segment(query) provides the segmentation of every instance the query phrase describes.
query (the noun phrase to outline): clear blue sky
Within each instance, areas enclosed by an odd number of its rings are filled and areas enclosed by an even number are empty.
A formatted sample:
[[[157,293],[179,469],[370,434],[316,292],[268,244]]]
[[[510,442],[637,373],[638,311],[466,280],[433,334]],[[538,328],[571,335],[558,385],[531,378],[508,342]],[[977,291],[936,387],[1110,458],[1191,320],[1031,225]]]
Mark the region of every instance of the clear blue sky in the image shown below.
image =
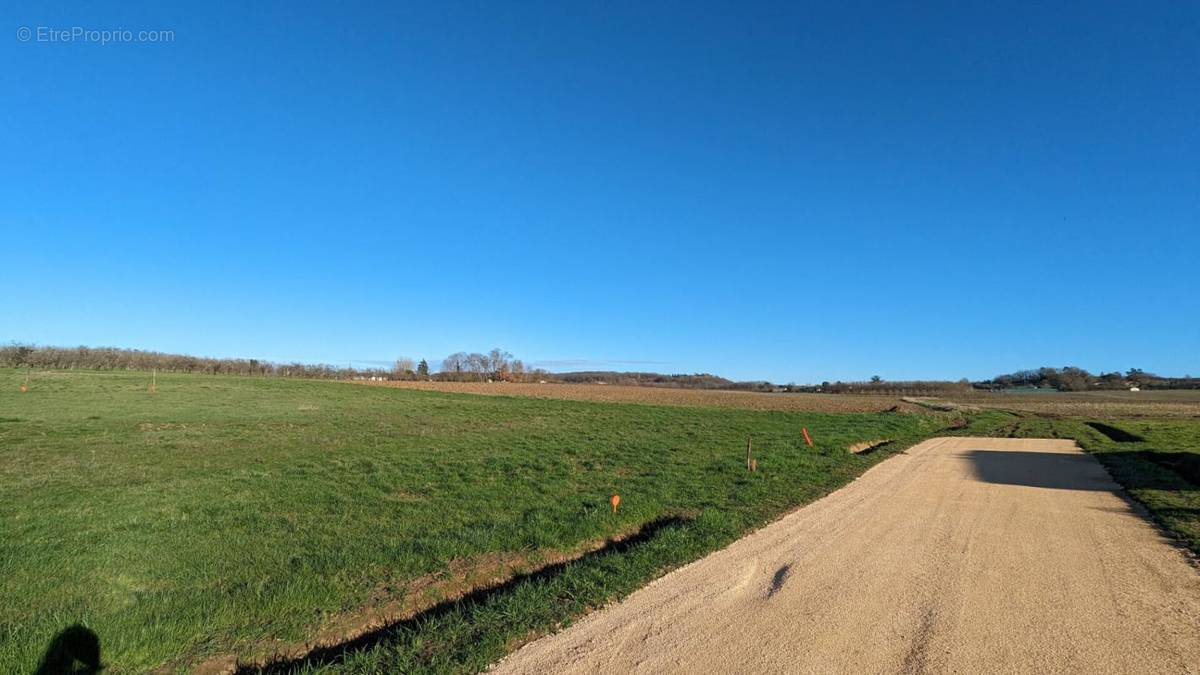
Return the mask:
[[[0,57],[0,340],[132,347],[204,355],[367,363],[501,347],[550,369],[643,369],[801,382],[853,378],[983,377],[1039,364],[1200,374],[1200,5],[1194,2],[1065,4],[729,3],[359,3],[317,10],[304,3],[28,3],[4,6]],[[173,30],[170,43],[46,42],[38,28]]]

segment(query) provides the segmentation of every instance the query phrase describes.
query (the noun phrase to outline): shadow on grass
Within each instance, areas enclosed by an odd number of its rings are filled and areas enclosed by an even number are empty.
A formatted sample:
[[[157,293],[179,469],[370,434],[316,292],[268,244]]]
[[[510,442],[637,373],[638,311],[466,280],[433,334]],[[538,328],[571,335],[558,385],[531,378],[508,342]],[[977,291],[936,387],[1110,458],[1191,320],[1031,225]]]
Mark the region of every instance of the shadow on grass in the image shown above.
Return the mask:
[[[666,530],[680,527],[690,522],[691,518],[680,516],[671,516],[650,521],[634,533],[618,540],[611,540],[604,546],[572,560],[550,565],[533,572],[517,576],[503,583],[469,593],[457,599],[443,602],[406,619],[390,623],[351,640],[334,645],[316,648],[300,658],[276,660],[264,665],[241,665],[236,672],[240,675],[256,673],[287,673],[316,668],[335,663],[356,652],[363,651],[387,642],[395,635],[415,630],[452,613],[479,609],[530,582],[548,581],[561,574],[571,565],[614,554],[621,554],[648,542]]]
[[[1143,458],[1173,471],[1190,484],[1192,489],[1196,489],[1200,484],[1200,453],[1186,452],[1147,452]]]
[[[1200,454],[1185,452],[1120,451],[1096,453],[1097,457],[1107,468],[1115,480],[1129,490],[1129,499],[1136,502],[1139,511],[1155,522],[1164,536],[1197,556],[1194,560],[1200,565],[1200,485],[1196,481],[1195,467],[1200,460]]]
[[[1096,457],[1112,471],[1116,479],[1129,489],[1148,489],[1187,492],[1200,491],[1200,453],[1182,452],[1159,452],[1151,450],[1119,451],[1097,453]]]
[[[1140,442],[1146,440],[1142,437],[1114,426],[1098,422],[1086,422],[1086,425],[1107,437],[1111,440],[1119,443]]]
[[[89,674],[98,673],[102,670],[100,642],[98,637],[92,630],[77,624],[65,629],[58,633],[49,644],[34,675],[44,675]]]

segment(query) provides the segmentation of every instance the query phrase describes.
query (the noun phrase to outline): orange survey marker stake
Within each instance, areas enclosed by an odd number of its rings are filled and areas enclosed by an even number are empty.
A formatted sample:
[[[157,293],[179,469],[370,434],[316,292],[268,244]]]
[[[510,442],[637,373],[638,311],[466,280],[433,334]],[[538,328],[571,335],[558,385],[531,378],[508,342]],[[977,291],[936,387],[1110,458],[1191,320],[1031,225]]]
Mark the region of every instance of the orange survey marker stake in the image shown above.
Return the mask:
[[[804,438],[806,442],[809,447],[813,447],[813,442],[812,442],[806,427],[802,427],[802,431]]]
[[[620,496],[617,494],[613,494],[611,500],[612,510],[614,514],[617,513],[618,508],[620,501]]]

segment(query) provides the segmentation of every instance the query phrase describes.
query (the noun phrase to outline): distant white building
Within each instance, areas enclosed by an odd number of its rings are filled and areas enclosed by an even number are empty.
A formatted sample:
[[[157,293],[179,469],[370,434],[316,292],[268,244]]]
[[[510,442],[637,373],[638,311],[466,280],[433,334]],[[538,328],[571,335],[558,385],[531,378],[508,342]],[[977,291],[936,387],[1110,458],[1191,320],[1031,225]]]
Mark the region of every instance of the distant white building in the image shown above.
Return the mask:
[[[1136,386],[1133,386],[1129,388],[1130,393],[1131,392],[1139,392],[1140,388]]]

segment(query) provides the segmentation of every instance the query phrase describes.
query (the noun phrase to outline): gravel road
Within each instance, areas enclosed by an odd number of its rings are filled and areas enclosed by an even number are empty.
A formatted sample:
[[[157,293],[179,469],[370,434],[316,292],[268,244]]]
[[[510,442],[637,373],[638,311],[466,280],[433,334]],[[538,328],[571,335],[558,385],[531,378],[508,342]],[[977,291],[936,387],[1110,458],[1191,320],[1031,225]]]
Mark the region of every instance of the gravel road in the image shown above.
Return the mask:
[[[930,440],[874,467],[851,485],[641,589],[622,602],[593,613],[562,632],[530,643],[494,667],[495,673],[788,673],[1045,672],[1200,673],[1200,571],[1128,503],[1097,461],[1064,440],[942,438]]]

